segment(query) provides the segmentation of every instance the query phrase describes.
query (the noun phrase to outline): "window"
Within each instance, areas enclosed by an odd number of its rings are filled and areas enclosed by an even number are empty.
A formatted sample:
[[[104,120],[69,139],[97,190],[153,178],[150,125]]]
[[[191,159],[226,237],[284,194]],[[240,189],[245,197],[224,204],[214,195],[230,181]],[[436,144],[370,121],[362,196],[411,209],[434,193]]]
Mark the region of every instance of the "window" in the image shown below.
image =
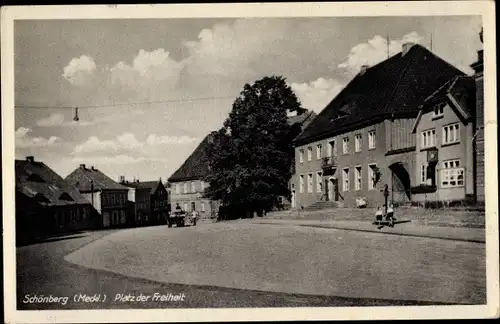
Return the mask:
[[[376,176],[375,174],[376,164],[369,164],[368,172],[369,182],[369,190],[371,190],[375,188],[376,182]]]
[[[310,173],[308,175],[307,187],[308,185],[308,193],[312,193],[313,191],[313,175],[314,174]]]
[[[300,181],[299,187],[300,193],[303,193],[304,191],[304,175],[300,175],[299,178],[299,183]]]
[[[441,170],[441,188],[447,188],[464,186],[464,169],[460,168],[460,164],[459,160],[451,160],[443,162],[443,167]]]
[[[376,146],[376,132],[374,131],[370,131],[368,134],[368,141],[369,149],[374,149]]]
[[[196,210],[196,206],[195,202],[191,202],[191,210],[194,211]]]
[[[349,180],[349,168],[344,168],[343,171],[343,191],[349,191],[350,187]]]
[[[191,191],[192,193],[196,192],[195,184],[194,180],[192,183],[191,181]]]
[[[426,184],[427,182],[427,166],[425,165],[421,165],[421,178],[420,182],[423,184]]]
[[[188,193],[188,183],[184,183],[184,193]]]
[[[312,159],[312,147],[308,147],[307,156],[308,161],[311,161]]]
[[[316,185],[317,193],[322,193],[323,191],[322,183],[323,185],[322,176],[322,172],[317,172],[316,175]]]
[[[421,144],[422,148],[424,148],[435,147],[436,143],[436,133],[435,129],[431,129],[433,130],[427,130],[422,132],[422,139]]]
[[[186,202],[184,202],[183,206],[183,210],[186,211],[188,211],[188,203]]]
[[[176,194],[180,194],[181,190],[181,188],[180,184],[176,184]]]
[[[121,210],[123,211],[120,211],[121,219],[121,224],[125,224],[126,222],[126,218],[125,211]]]
[[[328,143],[328,151],[327,153],[329,157],[336,156],[337,154],[336,149],[335,140],[330,140]]]
[[[203,202],[201,202],[201,210],[202,212],[206,212],[205,205],[205,203]]]
[[[304,161],[304,151],[305,150],[301,149],[299,151],[299,159],[300,163],[303,163]]]
[[[456,143],[460,142],[460,128],[458,123],[450,125],[448,125],[443,127],[443,144],[447,144]]]
[[[437,104],[434,108],[434,117],[439,117],[444,115],[444,108],[446,104],[445,102]]]
[[[360,166],[356,166],[355,169],[355,190],[361,190],[362,184],[362,167]]]
[[[205,188],[204,181],[201,181],[200,184],[200,191],[203,192],[204,192]]]
[[[355,134],[355,152],[360,152],[361,150],[361,138],[362,138],[361,134],[357,134],[356,136]]]
[[[344,138],[343,139],[343,154],[348,154],[349,152],[349,139],[350,138],[346,137]]]
[[[111,204],[114,205],[115,205],[115,198],[116,200],[115,194],[111,194],[110,197],[111,195]]]
[[[317,159],[321,159],[322,157],[322,145],[320,144],[318,144],[316,148],[316,151]]]

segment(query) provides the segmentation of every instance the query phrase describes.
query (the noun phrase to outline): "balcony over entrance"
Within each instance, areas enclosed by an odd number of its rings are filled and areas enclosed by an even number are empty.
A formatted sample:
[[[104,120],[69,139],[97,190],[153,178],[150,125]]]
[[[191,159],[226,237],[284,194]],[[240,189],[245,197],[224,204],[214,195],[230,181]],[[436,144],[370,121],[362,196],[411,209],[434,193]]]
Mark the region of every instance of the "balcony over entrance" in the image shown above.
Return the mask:
[[[336,157],[332,156],[330,157],[325,157],[322,159],[322,163],[323,175],[333,175],[337,166],[337,164]]]

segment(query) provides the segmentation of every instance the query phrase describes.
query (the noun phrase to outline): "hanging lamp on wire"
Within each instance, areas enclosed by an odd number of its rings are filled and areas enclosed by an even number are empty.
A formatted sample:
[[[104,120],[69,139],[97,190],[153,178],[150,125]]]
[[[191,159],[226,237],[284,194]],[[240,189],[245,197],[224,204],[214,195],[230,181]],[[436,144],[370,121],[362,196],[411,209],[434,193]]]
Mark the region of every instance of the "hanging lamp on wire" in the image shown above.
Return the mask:
[[[75,115],[73,119],[75,122],[79,121],[78,112],[78,108],[75,108]]]

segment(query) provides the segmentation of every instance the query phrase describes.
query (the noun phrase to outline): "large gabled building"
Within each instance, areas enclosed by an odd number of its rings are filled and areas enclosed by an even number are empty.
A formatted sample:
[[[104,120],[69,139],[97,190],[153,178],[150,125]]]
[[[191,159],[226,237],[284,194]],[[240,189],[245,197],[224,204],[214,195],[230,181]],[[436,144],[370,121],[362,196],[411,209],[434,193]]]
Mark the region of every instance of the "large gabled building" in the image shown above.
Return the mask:
[[[295,192],[296,204],[301,207],[306,207],[320,201],[331,201],[340,206],[356,206],[358,201],[365,201],[367,206],[381,206],[384,202],[383,189],[387,186],[389,200],[397,205],[412,202],[412,188],[418,184],[420,178],[418,162],[416,156],[422,136],[434,136],[431,130],[430,135],[411,133],[424,101],[439,89],[459,78],[466,78],[465,74],[422,46],[410,43],[404,43],[401,52],[372,67],[364,66],[345,88],[334,98],[295,140],[296,172],[293,184]]]
[[[134,215],[131,214],[128,202],[128,188],[116,182],[99,170],[93,166],[89,168],[84,165],[86,164],[82,164],[65,178],[66,182],[76,187],[83,196],[90,202],[93,207],[101,216],[100,227],[109,228],[130,226],[133,222]]]
[[[218,202],[205,198],[204,194],[210,184],[204,180],[209,173],[209,160],[208,151],[210,142],[212,138],[212,134],[208,134],[203,140],[185,161],[168,179],[170,186],[170,200],[172,211],[179,205],[184,211],[189,212],[196,210],[199,214],[201,218],[210,218],[215,216],[218,210],[219,206]]]
[[[92,212],[90,204],[79,192],[75,187],[70,185],[47,165],[40,161],[36,161],[32,155],[23,160],[15,160],[16,192],[16,244],[39,237],[56,233],[92,229],[98,227],[98,220]]]

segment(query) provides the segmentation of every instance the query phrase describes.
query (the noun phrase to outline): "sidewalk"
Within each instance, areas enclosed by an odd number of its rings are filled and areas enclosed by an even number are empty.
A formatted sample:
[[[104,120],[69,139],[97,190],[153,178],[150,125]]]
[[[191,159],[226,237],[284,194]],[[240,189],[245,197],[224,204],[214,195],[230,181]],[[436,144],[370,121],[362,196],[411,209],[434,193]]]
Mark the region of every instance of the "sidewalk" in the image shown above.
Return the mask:
[[[253,222],[258,224],[285,225],[306,226],[311,227],[328,228],[342,230],[348,230],[364,232],[389,234],[396,235],[442,239],[461,241],[476,243],[485,243],[485,228],[446,227],[423,225],[415,224],[410,221],[396,220],[396,224],[393,228],[386,226],[378,227],[369,221],[321,220],[278,219],[268,219],[264,218],[254,218]]]

